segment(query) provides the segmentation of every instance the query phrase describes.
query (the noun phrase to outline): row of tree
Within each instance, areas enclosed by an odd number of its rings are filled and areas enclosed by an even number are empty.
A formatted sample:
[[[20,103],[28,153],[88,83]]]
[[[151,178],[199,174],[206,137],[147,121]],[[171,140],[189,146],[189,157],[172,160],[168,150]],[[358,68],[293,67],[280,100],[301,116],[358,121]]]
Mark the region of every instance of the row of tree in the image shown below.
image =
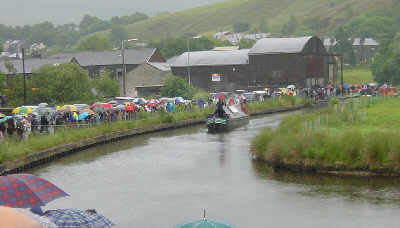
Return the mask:
[[[47,65],[40,68],[31,75],[26,81],[28,104],[37,104],[43,102],[51,104],[61,104],[71,102],[87,102],[107,96],[115,96],[119,94],[120,87],[119,81],[110,77],[109,72],[103,72],[99,78],[90,79],[87,72],[78,65],[73,63],[65,63],[57,66],[51,65]],[[0,72],[0,88],[2,92],[8,96],[11,105],[19,105],[23,104],[24,91],[23,82],[23,75],[17,75],[9,76],[6,83],[6,76]]]
[[[112,30],[111,34],[116,33],[111,37],[111,41],[120,39],[122,31],[122,37],[127,32],[121,29],[122,26],[128,24],[132,24],[148,18],[148,16],[142,13],[135,13],[128,16],[114,17],[109,20],[103,20],[91,15],[85,15],[79,24],[79,25],[71,23],[57,26],[49,22],[45,22],[33,25],[17,26],[14,27],[0,24],[0,43],[9,40],[23,40],[33,42],[42,42],[48,46],[56,46],[63,49],[73,47],[79,39],[88,34],[109,29]]]

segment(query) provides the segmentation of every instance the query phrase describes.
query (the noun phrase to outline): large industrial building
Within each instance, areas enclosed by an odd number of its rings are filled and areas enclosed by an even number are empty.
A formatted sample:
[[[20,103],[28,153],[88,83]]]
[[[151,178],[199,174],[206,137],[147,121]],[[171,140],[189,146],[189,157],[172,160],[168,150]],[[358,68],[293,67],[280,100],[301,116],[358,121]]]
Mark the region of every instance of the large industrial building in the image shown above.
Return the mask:
[[[298,87],[305,87],[320,86],[337,83],[337,66],[335,58],[327,53],[322,41],[317,37],[312,36],[308,37],[288,38],[267,38],[258,40],[252,49],[246,49],[230,51],[205,51],[185,53],[178,57],[171,65],[172,73],[188,79],[193,86],[203,88],[210,92],[223,91],[232,91],[240,89],[249,90],[259,90],[265,88],[270,88],[283,87],[289,85],[295,85]]]

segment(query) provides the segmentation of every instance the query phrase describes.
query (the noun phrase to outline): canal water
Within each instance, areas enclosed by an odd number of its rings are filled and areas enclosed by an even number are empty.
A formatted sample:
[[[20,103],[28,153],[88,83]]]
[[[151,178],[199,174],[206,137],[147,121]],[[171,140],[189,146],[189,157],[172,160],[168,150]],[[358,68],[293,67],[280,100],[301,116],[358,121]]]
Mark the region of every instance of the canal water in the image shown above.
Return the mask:
[[[345,178],[283,172],[273,172],[262,164],[251,160],[249,154],[249,148],[252,138],[266,127],[275,128],[286,114],[278,114],[252,119],[249,125],[224,134],[207,134],[206,128],[198,126],[136,137],[113,143],[92,148],[63,158],[46,166],[33,170],[34,174],[41,176],[52,181],[71,195],[50,203],[43,209],[70,208],[77,208],[81,209],[94,208],[112,220],[119,228],[171,228],[176,224],[200,218],[204,207],[207,212],[207,217],[228,222],[239,228],[272,227],[292,228],[329,227],[400,227],[400,193],[399,180],[395,178]]]

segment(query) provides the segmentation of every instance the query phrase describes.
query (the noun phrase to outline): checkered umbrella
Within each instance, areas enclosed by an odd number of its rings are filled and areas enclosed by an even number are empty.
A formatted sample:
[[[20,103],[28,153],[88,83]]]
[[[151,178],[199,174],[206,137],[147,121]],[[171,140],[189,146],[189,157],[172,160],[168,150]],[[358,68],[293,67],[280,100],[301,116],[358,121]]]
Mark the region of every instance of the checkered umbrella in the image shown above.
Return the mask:
[[[109,220],[105,217],[99,214],[90,212],[86,212],[81,210],[75,209],[58,209],[56,210],[49,210],[44,213],[44,216],[49,218],[52,221],[60,228],[106,228],[115,225]]]
[[[22,208],[32,208],[40,206],[43,206],[47,203],[53,200],[62,197],[69,195],[53,184],[46,180],[42,178],[29,174],[11,174],[13,175],[0,176],[0,205],[11,207]]]

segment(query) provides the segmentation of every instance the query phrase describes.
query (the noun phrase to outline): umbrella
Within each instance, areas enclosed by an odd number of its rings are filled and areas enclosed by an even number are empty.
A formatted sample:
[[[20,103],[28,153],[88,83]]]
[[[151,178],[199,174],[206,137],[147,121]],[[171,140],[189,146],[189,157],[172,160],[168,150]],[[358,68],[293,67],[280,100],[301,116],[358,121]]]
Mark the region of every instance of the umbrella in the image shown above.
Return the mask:
[[[49,105],[46,103],[41,103],[37,106],[41,107],[45,107]]]
[[[85,104],[72,104],[79,110],[77,111],[81,111],[85,109],[89,109],[90,108],[89,105]]]
[[[51,108],[45,107],[39,107],[37,110],[37,111],[39,115],[43,115],[53,113],[55,112],[55,110]]]
[[[78,118],[78,120],[84,120],[85,118],[89,116],[88,112],[84,112],[80,114]]]
[[[297,87],[294,85],[291,85],[287,86],[287,89],[295,89]]]
[[[85,109],[81,110],[82,113],[86,112],[90,115],[95,115],[95,112],[93,110],[89,109]]]
[[[86,212],[81,210],[75,209],[58,209],[56,210],[49,210],[44,213],[44,216],[49,218],[52,221],[60,228],[72,228],[76,227],[95,228],[106,228],[115,225],[109,220],[105,217],[99,214],[90,212]]]
[[[125,107],[127,108],[124,110],[129,111],[134,111],[135,110],[135,106],[134,105],[130,105]]]
[[[7,115],[5,115],[1,113],[0,114],[0,118],[2,118],[6,116]]]
[[[75,112],[79,110],[73,105],[65,105],[63,106],[57,106],[56,109],[58,111],[68,111]]]
[[[218,93],[217,96],[218,99],[224,99],[224,94],[222,93]]]
[[[112,107],[112,104],[104,103],[96,103],[94,104],[90,107],[90,108],[96,112],[104,112],[108,110],[112,109],[113,105]]]
[[[3,205],[11,207],[26,208],[32,208],[42,206],[51,201],[61,197],[68,196],[68,194],[50,182],[42,178],[29,174],[11,174],[13,175],[0,176],[0,205]]]
[[[0,119],[0,123],[3,123],[12,118],[11,116],[6,116]]]
[[[175,228],[233,228],[233,226],[226,224],[226,223],[214,221],[206,219],[202,219],[202,220],[191,222],[175,226]]]
[[[121,110],[122,111],[126,110],[126,106],[124,105],[119,105],[114,108],[117,110]]]
[[[23,106],[15,108],[12,112],[14,114],[21,115],[25,115],[29,114],[33,112],[33,109],[32,109],[28,107]]]

